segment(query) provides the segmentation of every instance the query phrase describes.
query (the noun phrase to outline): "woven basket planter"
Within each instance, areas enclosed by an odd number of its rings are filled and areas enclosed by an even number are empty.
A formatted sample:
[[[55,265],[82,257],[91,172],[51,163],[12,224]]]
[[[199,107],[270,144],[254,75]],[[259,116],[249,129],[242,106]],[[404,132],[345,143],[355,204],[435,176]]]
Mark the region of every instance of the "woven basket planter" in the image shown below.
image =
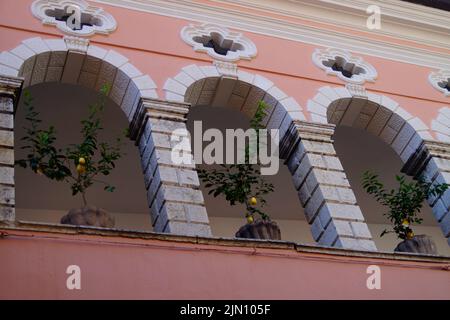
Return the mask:
[[[257,220],[253,223],[249,223],[243,226],[236,232],[235,237],[238,238],[261,239],[277,240],[281,240],[281,233],[278,225],[273,221]]]
[[[400,242],[394,250],[396,252],[406,252],[417,253],[432,254],[437,255],[437,249],[435,244],[433,240],[429,236],[425,235],[417,235],[412,238]]]
[[[66,215],[61,218],[61,224],[79,225],[88,226],[102,227],[107,228],[111,228],[115,226],[115,221],[113,217],[108,214],[108,212],[103,209],[92,206],[87,206],[82,208],[72,209]]]

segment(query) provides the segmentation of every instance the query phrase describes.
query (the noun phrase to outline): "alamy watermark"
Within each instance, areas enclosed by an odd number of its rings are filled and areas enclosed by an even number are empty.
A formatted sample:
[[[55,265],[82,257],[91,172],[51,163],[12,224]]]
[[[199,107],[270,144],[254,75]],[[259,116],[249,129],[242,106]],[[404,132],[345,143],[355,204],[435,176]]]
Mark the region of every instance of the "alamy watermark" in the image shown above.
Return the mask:
[[[191,134],[185,129],[177,129],[172,132],[171,137],[171,143],[173,146],[171,154],[171,160],[174,165],[213,164],[242,164],[247,163],[260,165],[260,170],[262,175],[274,175],[278,173],[279,167],[279,129],[260,129],[256,130],[252,128],[246,130],[240,129],[225,129],[225,135],[219,129],[211,128],[203,131],[202,121],[194,121],[194,125],[193,158],[191,151]],[[203,148],[203,142],[209,143]]]
[[[66,270],[66,274],[70,275],[67,278],[66,282],[66,286],[68,290],[81,290],[81,268],[77,265],[69,265]]]
[[[375,5],[371,5],[367,7],[366,12],[366,13],[371,15],[367,18],[366,25],[369,30],[380,30],[381,28],[381,9],[379,6]]]
[[[381,288],[381,270],[379,266],[375,265],[371,265],[367,267],[366,273],[370,275],[367,279],[366,281],[366,285],[369,290],[375,290],[373,289],[380,290]]]

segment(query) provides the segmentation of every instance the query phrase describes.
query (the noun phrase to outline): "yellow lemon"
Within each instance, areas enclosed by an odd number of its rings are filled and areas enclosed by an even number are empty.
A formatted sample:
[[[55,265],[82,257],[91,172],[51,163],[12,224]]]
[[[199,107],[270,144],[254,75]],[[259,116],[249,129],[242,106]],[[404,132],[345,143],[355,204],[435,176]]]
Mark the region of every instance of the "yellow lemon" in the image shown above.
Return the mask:
[[[409,220],[407,219],[403,219],[402,224],[403,226],[408,227],[409,225]]]
[[[80,164],[78,164],[76,168],[77,172],[80,174],[82,174],[86,172],[86,170],[85,166],[84,166]]]
[[[84,157],[80,157],[78,161],[78,162],[80,165],[84,165],[86,162],[85,158]]]
[[[251,215],[247,215],[247,222],[250,224],[254,222],[254,217]]]
[[[257,199],[254,197],[253,196],[250,200],[250,204],[254,206],[255,205],[257,204]]]
[[[411,231],[407,233],[407,239],[412,239],[414,236],[414,232]]]

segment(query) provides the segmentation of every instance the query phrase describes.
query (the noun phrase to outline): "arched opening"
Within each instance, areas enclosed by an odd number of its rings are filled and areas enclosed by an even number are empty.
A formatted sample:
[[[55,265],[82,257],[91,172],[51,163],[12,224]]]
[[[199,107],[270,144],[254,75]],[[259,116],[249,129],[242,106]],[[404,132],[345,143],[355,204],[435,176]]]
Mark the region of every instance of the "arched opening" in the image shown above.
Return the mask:
[[[156,85],[148,75],[144,75],[123,56],[117,52],[90,45],[88,41],[79,38],[67,37],[63,39],[44,39],[37,37],[24,40],[19,46],[8,52],[2,54],[4,81],[13,81],[22,83],[17,77],[24,78],[22,88],[29,88],[32,94],[40,98],[34,100],[38,111],[42,113],[46,124],[55,124],[59,131],[58,136],[60,144],[70,143],[79,131],[79,122],[89,103],[92,103],[101,88],[106,84],[110,87],[106,109],[103,113],[105,128],[104,134],[106,139],[113,135],[120,134],[134,118],[143,97],[153,99],[157,98]],[[24,219],[51,222],[58,222],[61,211],[70,209],[78,201],[63,195],[64,187],[38,178],[35,185],[29,174],[12,168],[12,161],[7,171],[8,192],[6,212],[6,220]],[[123,194],[107,200],[93,187],[95,205],[104,207],[117,217],[116,226],[120,228],[135,229],[150,229],[148,219],[141,214],[144,210],[148,212],[148,205],[144,206],[142,201],[145,197],[145,190],[142,185],[142,173],[138,179],[135,171],[140,162],[136,155],[136,146],[132,146],[132,142],[122,139],[125,143],[126,155],[118,163],[125,171],[119,169],[111,175],[113,182],[122,187]],[[20,141],[23,119],[23,106],[19,106],[15,118],[16,125],[10,124],[9,131],[15,131],[15,142],[6,146],[17,153],[15,158],[20,159]],[[10,92],[6,98],[11,105],[17,101],[18,92]],[[15,191],[14,174],[19,187]],[[13,111],[11,106],[8,110],[12,120]],[[136,190],[140,184],[143,191]],[[109,127],[108,121],[115,125]],[[15,205],[18,211],[15,217]],[[139,215],[131,218],[134,213]]]
[[[388,190],[398,187],[394,176],[401,174],[401,170],[408,158],[419,145],[422,139],[417,130],[411,123],[412,117],[398,106],[393,105],[389,108],[368,99],[354,97],[337,99],[330,104],[327,110],[327,120],[337,126],[333,137],[336,151],[341,161],[374,240],[379,250],[392,251],[401,240],[397,239],[395,234],[388,234],[380,237],[381,232],[385,229],[392,229],[389,220],[382,214],[389,209],[380,205],[362,189],[362,174],[368,170],[378,173]],[[439,253],[448,255],[450,250],[428,204],[424,203],[420,217],[424,219],[422,224],[413,227],[416,234],[426,234],[432,237],[436,244]]]
[[[105,192],[103,184],[96,184],[88,189],[87,196],[88,204],[103,208],[115,218],[115,228],[134,230],[151,230],[151,226],[140,164],[139,152],[134,143],[123,135],[124,130],[128,127],[128,121],[117,104],[108,98],[101,116],[104,129],[100,132],[99,141],[114,142],[117,137],[122,137],[122,150],[125,154],[116,163],[116,167],[109,176],[98,178],[106,181],[115,187],[114,193]],[[81,120],[86,118],[88,111],[88,106],[97,100],[98,92],[76,85],[53,83],[43,83],[27,87],[33,99],[33,104],[43,121],[43,128],[53,124],[56,128],[57,146],[66,147],[73,143],[78,143],[80,139]],[[69,184],[63,182],[51,181],[45,177],[34,173],[30,170],[16,167],[15,174],[16,200],[16,220],[52,223],[59,223],[61,218],[72,208],[79,208],[83,206],[80,196],[72,196]],[[26,115],[26,109],[24,105],[24,98],[20,100],[15,117],[15,159],[23,159],[26,155],[21,139],[25,134],[24,126],[29,126],[25,119]]]
[[[194,139],[202,139],[197,137],[194,128],[194,121],[201,121],[202,127],[202,133],[211,128],[217,129],[225,135],[225,129],[249,129],[250,119],[255,113],[259,100],[265,101],[269,105],[268,116],[265,122],[266,126],[271,120],[279,123],[271,126],[278,128],[286,115],[277,120],[273,110],[277,108],[278,101],[270,94],[258,87],[246,82],[231,78],[210,77],[199,80],[191,84],[186,90],[185,101],[192,105],[188,115],[187,127],[191,135],[191,144],[194,149]],[[264,208],[265,212],[279,225],[281,230],[282,240],[304,243],[314,243],[309,226],[305,218],[304,210],[300,202],[288,168],[283,164],[283,160],[277,159],[279,169],[276,175],[265,176],[266,180],[274,185],[275,191],[266,197],[267,204]],[[240,205],[231,206],[222,196],[216,197],[209,194],[205,184],[201,182],[200,189],[203,194],[213,235],[223,237],[233,237],[238,229],[246,223],[245,214],[245,207]],[[216,165],[197,164],[197,169],[203,169],[214,168]],[[208,142],[202,144],[206,146]],[[224,149],[224,154],[228,151]]]

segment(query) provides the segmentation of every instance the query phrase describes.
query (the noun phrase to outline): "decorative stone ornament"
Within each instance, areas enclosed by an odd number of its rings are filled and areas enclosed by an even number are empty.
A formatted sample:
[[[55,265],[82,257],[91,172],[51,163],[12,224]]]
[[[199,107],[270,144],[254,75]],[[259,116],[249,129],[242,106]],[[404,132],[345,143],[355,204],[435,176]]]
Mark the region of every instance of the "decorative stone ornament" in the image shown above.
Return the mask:
[[[237,78],[238,76],[238,68],[237,64],[229,62],[215,60],[214,62],[213,60],[213,64],[217,69],[220,75],[225,76],[233,77]]]
[[[89,40],[84,38],[81,38],[73,36],[64,36],[64,40],[68,49],[68,50],[73,51],[84,53],[88,51],[89,44]]]
[[[334,75],[346,82],[357,84],[363,84],[365,81],[374,82],[377,77],[377,72],[375,68],[360,57],[354,56],[349,52],[344,50],[332,48],[327,48],[325,49],[316,49],[313,54],[312,57],[314,64],[323,70],[329,75]]]
[[[117,24],[113,16],[106,12],[102,8],[91,6],[84,0],[37,0],[32,3],[31,9],[34,16],[42,21],[43,25],[53,25],[63,32],[70,35],[85,36],[91,36],[95,34],[108,34],[112,32],[117,28]]]
[[[198,25],[190,24],[182,29],[181,34],[182,39],[188,44],[193,47],[194,51],[199,52],[204,52],[216,60],[227,61],[237,61],[241,59],[249,60],[256,56],[257,52],[255,44],[241,33],[237,32],[232,32],[226,28],[210,24],[204,24]]]
[[[450,96],[450,70],[441,70],[434,72],[430,73],[428,80],[434,88],[443,93],[446,97]]]

